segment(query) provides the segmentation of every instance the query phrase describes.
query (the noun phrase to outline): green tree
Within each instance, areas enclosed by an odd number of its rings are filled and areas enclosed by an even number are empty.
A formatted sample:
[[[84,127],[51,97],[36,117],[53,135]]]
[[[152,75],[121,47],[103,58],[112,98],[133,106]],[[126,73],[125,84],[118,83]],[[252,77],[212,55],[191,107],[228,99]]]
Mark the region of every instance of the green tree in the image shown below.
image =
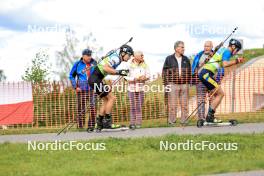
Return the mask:
[[[3,81],[7,80],[6,79],[6,77],[3,70],[0,70],[0,82]]]
[[[39,83],[43,82],[48,81],[49,70],[50,68],[47,64],[49,57],[48,53],[47,55],[47,50],[41,50],[37,52],[35,56],[32,60],[31,66],[27,67],[25,71],[25,73],[22,77],[23,80],[26,81],[32,82],[33,84],[35,83]]]

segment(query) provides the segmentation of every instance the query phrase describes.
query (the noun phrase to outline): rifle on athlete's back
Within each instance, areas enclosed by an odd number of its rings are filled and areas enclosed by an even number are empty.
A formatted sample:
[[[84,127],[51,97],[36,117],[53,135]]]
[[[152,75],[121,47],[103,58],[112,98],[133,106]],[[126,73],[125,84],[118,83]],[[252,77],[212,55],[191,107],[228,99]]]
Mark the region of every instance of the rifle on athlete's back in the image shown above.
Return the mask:
[[[213,56],[224,44],[235,32],[238,28],[237,26],[235,29],[234,27],[234,29],[221,43],[215,47],[215,48],[209,55],[202,64],[201,67],[207,63]]]
[[[122,45],[118,48],[114,49],[110,51],[104,56],[101,57],[98,61],[99,64],[101,61],[109,56],[114,53],[118,51],[116,50],[119,50],[121,46],[125,45],[132,41],[133,39],[133,37],[131,37],[126,43]],[[89,70],[93,67],[95,66],[90,66],[92,67],[86,67],[83,71],[82,69],[83,74],[84,72]]]

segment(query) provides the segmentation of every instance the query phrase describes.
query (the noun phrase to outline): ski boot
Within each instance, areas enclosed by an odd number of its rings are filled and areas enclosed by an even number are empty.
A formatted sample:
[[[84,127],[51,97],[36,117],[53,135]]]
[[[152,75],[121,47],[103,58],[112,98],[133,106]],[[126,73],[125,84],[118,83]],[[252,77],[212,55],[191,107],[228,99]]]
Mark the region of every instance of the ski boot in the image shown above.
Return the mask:
[[[101,132],[101,131],[103,128],[103,124],[104,116],[100,116],[99,114],[99,117],[97,117],[95,126],[96,132]]]
[[[103,121],[102,125],[103,123],[103,128],[108,129],[116,129],[122,127],[120,125],[114,124],[112,122],[112,118],[110,114],[106,114],[105,119],[104,117]]]
[[[222,123],[222,120],[219,120],[214,117],[215,112],[210,106],[208,112],[206,119],[206,122],[211,123]]]

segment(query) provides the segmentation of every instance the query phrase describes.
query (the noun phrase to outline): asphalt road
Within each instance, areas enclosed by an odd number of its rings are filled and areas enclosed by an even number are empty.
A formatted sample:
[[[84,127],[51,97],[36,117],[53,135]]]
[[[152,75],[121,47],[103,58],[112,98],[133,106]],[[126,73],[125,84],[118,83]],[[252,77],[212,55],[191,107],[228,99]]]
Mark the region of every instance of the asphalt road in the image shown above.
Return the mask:
[[[69,132],[65,134],[61,133],[58,137],[56,133],[32,134],[7,135],[0,136],[0,143],[8,142],[13,143],[26,143],[29,141],[42,141],[42,142],[59,140],[63,141],[76,140],[85,140],[103,138],[113,137],[118,138],[130,138],[149,137],[160,136],[168,134],[186,135],[188,134],[192,135],[201,134],[216,134],[239,133],[245,134],[256,133],[264,133],[264,123],[248,123],[246,124],[240,124],[237,126],[213,127],[208,127],[198,128],[194,126],[180,127],[155,128],[148,128],[133,130],[109,132],[94,133],[80,132]]]

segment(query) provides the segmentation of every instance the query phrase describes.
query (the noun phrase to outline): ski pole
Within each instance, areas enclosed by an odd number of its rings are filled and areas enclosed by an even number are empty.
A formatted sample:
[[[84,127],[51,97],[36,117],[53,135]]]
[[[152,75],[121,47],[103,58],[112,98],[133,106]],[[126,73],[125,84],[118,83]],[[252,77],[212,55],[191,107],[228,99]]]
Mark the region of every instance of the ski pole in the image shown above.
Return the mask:
[[[220,88],[220,84],[219,87],[216,88],[213,92],[206,100],[206,101],[202,102],[201,101],[198,105],[192,112],[185,120],[183,124],[187,122],[185,121],[189,121],[188,120],[193,114],[196,115],[197,111],[201,105],[207,103],[207,100],[208,101],[213,97],[211,96],[215,96],[214,95],[218,90]]]
[[[57,133],[57,136],[61,134],[61,133],[65,131],[65,132],[71,129],[76,122],[68,122],[70,123],[66,124],[66,126]],[[114,85],[118,83],[121,79],[123,76],[119,76],[116,80],[113,81],[112,85]],[[89,104],[87,104],[85,108],[85,109],[82,110],[78,115],[85,113],[86,113],[86,111],[88,108]],[[102,96],[102,92],[100,95],[99,93],[99,98],[101,94]]]

